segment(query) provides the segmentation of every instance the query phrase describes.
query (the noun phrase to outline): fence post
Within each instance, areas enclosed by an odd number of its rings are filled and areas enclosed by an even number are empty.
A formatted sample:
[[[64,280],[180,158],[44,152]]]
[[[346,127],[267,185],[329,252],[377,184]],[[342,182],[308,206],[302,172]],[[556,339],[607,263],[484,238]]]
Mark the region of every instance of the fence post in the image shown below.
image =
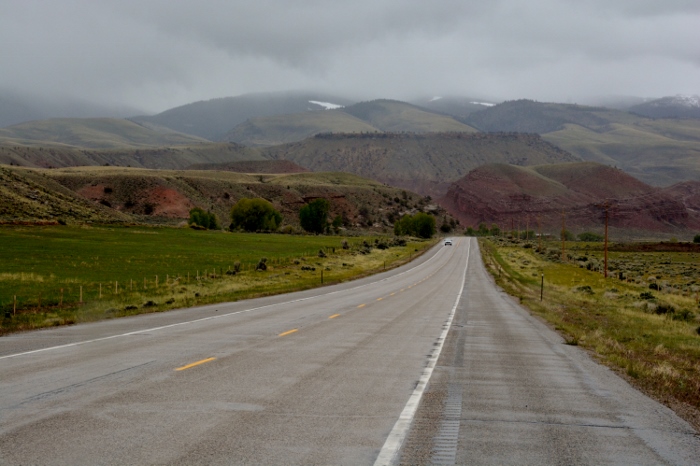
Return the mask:
[[[16,295],[14,295],[13,304],[13,315],[16,315],[16,304],[17,298],[16,300]]]
[[[78,288],[80,288],[79,303],[82,304],[83,302],[83,289],[82,285]]]
[[[64,290],[62,287],[60,290],[61,295],[60,293],[60,299],[59,306],[62,306],[63,300],[63,296]]]
[[[541,277],[541,294],[540,299],[541,301],[543,300],[543,296],[544,278],[544,274],[542,274]]]

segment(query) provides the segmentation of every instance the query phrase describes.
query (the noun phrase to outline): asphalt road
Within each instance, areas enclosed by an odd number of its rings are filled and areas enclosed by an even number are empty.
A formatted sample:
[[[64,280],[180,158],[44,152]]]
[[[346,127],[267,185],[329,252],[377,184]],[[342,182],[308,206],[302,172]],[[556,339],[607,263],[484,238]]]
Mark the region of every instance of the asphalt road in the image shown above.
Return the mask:
[[[607,370],[593,363],[580,349],[564,345],[562,340],[495,289],[483,269],[475,241],[460,237],[453,247],[438,247],[406,267],[354,282],[293,294],[0,337],[0,464],[372,464],[393,463],[636,464],[698,464],[700,443],[690,427],[665,408],[644,397]]]

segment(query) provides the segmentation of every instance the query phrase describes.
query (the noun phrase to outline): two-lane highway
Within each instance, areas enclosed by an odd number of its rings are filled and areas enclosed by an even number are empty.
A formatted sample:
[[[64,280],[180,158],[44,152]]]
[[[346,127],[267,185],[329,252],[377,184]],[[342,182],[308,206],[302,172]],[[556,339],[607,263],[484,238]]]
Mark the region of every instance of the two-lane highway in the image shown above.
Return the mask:
[[[361,281],[294,294],[11,336],[0,339],[0,464],[232,464],[370,464],[374,462],[431,361],[434,366],[441,337],[461,290],[471,248],[466,237],[454,247],[438,247],[411,265]]]
[[[699,464],[700,442],[696,433],[669,410],[641,394],[578,348],[565,345],[562,339],[494,286],[483,266],[475,239],[459,238],[452,247],[439,245],[416,261],[397,270],[345,284],[286,295],[16,335],[0,338],[0,464],[473,464]]]

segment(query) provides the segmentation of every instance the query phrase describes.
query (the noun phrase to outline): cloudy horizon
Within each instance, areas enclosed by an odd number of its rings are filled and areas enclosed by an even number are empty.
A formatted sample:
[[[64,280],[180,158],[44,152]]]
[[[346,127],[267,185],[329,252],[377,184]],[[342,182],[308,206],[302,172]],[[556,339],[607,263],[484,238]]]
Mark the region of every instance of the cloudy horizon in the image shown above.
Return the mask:
[[[0,47],[3,59],[0,90],[43,98],[76,99],[97,104],[135,108],[151,114],[194,101],[259,92],[313,90],[361,100],[376,98],[408,99],[438,95],[456,95],[493,100],[524,98],[547,101],[573,102],[611,95],[650,97],[700,93],[700,27],[700,4],[695,0],[626,0],[530,1],[502,0],[490,2],[455,0],[428,2],[413,0],[360,0],[350,3],[303,0],[292,1],[262,0],[257,2],[153,0],[94,1],[0,0]]]

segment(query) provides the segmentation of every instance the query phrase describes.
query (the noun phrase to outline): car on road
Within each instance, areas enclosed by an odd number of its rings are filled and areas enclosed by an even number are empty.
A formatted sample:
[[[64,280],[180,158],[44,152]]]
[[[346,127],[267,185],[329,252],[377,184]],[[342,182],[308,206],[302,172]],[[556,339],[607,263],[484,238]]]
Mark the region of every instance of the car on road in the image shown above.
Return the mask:
[[[452,240],[448,238],[449,239],[445,239],[444,244],[446,246],[451,246],[453,245]]]

